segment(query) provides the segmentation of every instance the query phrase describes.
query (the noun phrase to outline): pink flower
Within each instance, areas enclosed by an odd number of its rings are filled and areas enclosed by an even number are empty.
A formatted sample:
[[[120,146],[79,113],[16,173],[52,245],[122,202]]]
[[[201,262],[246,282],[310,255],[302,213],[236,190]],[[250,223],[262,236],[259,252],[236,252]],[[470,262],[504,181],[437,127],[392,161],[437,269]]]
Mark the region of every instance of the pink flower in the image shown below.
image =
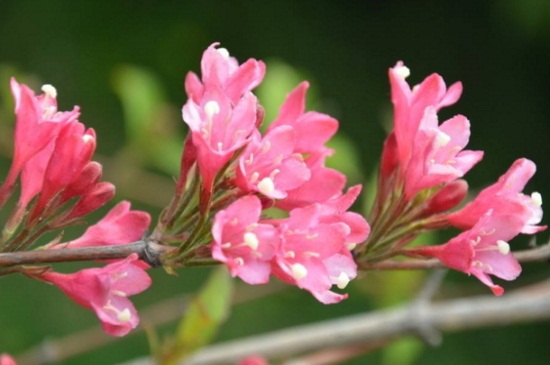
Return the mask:
[[[445,244],[440,246],[420,247],[414,250],[422,255],[435,257],[451,268],[475,276],[484,284],[490,287],[495,295],[502,295],[505,290],[501,287],[494,284],[489,275],[493,275],[505,280],[514,280],[520,275],[521,268],[518,262],[511,252],[508,241],[515,237],[522,229],[523,222],[514,215],[497,215],[490,210],[469,230],[462,233]]]
[[[292,127],[296,134],[296,141],[295,152],[302,153],[320,153],[326,156],[333,152],[324,145],[336,132],[338,128],[338,121],[328,115],[313,111],[305,113],[305,99],[307,90],[310,85],[306,82],[302,82],[288,95],[280,110],[278,117],[269,126],[268,131],[283,125],[287,125]]]
[[[17,365],[15,361],[12,357],[7,354],[0,354],[0,365]],[[251,365],[255,364],[253,363],[249,364]],[[259,364],[261,364],[260,362]]]
[[[291,210],[289,218],[278,221],[281,238],[281,245],[276,255],[273,265],[273,274],[283,281],[297,286],[308,291],[324,304],[336,303],[346,298],[347,294],[340,294],[330,291],[332,285],[336,285],[340,288],[344,288],[356,275],[356,265],[345,245],[347,236],[351,230],[345,223],[337,223],[325,224],[319,222],[322,208],[318,203],[304,208]]]
[[[321,210],[319,220],[322,223],[344,223],[349,229],[346,235],[345,243],[351,250],[357,244],[362,243],[366,240],[370,232],[370,226],[363,216],[357,213],[347,211],[355,201],[361,192],[363,186],[359,185],[356,185],[348,189],[348,190],[345,194],[327,201],[321,204]]]
[[[256,111],[257,101],[255,96],[250,93],[245,94],[237,103],[232,102],[219,88],[211,87],[204,94],[199,104],[190,98],[183,108],[183,119],[188,124],[192,134],[192,141],[196,148],[198,164],[204,187],[210,189],[216,174],[230,159],[236,151],[247,143],[250,135],[255,128],[256,122]]]
[[[448,183],[462,176],[484,157],[482,151],[462,151],[469,139],[470,131],[469,121],[463,115],[458,115],[448,120],[439,126],[436,110],[433,106],[427,106],[415,137],[411,158],[406,168],[405,181],[405,192],[408,199],[410,199],[419,192],[424,189]]]
[[[547,226],[536,226],[542,220],[542,199],[539,193],[535,192],[528,196],[521,193],[526,184],[536,171],[536,165],[531,161],[525,158],[516,160],[506,173],[500,177],[497,182],[481,191],[475,199],[460,210],[450,214],[446,217],[451,224],[462,229],[467,229],[473,227],[487,211],[493,210],[495,215],[512,215],[520,219],[524,223],[520,233],[531,234],[544,230]]]
[[[104,331],[112,336],[124,336],[138,325],[139,318],[135,309],[128,297],[144,291],[151,285],[151,280],[144,270],[150,266],[139,260],[137,254],[132,254],[125,259],[107,265],[101,268],[84,269],[72,274],[63,274],[49,271],[41,275],[40,279],[55,285],[74,301],[84,307],[94,311],[102,323]]]
[[[36,193],[36,189],[39,185],[33,182],[36,180],[43,180],[40,190],[38,201],[31,214],[33,220],[43,210],[46,205],[54,206],[50,201],[55,197],[57,200],[55,206],[60,206],[74,196],[60,195],[63,190],[83,177],[89,177],[81,174],[85,166],[87,166],[95,150],[96,145],[95,132],[91,129],[86,130],[84,125],[78,122],[73,122],[63,127],[56,139],[49,158],[45,156],[40,156],[40,163],[48,162],[44,171],[42,166],[34,165],[32,170],[28,169],[22,182],[22,196],[31,196]],[[27,189],[33,190],[29,193]]]
[[[337,170],[325,167],[324,161],[325,157],[320,153],[311,155],[304,161],[311,174],[310,179],[294,189],[287,191],[287,197],[281,200],[277,201],[276,206],[285,210],[289,210],[310,205],[314,203],[322,203],[327,201],[332,198],[340,196],[346,184],[346,176]]]
[[[401,166],[405,167],[411,158],[413,153],[417,147],[415,140],[427,107],[432,107],[436,112],[441,108],[455,103],[459,98],[462,92],[462,86],[460,82],[454,83],[448,90],[442,77],[436,74],[429,75],[421,84],[415,86],[411,89],[405,80],[409,76],[410,71],[402,62],[398,62],[395,67],[389,69],[389,76],[391,87],[391,98],[394,105],[394,130],[400,157]]]
[[[203,54],[201,62],[202,83],[197,75],[191,72],[187,76],[185,82],[185,87],[188,97],[198,104],[207,90],[216,89],[221,89],[235,104],[245,94],[249,92],[260,84],[265,74],[265,64],[261,61],[250,59],[241,65],[239,65],[237,60],[229,55],[228,51],[224,48],[216,48],[220,43],[213,43]]]
[[[50,85],[44,85],[42,89],[44,93],[36,97],[33,91],[23,84],[19,84],[13,77],[11,80],[11,88],[15,101],[15,111],[16,115],[14,153],[12,165],[5,181],[0,190],[0,205],[4,202],[17,177],[27,162],[34,156],[47,146],[57,135],[62,127],[66,124],[77,120],[79,113],[79,108],[75,107],[71,112],[57,112],[56,89]]]
[[[268,282],[271,269],[270,261],[275,254],[276,248],[279,244],[278,232],[272,225],[259,223],[262,208],[260,200],[255,196],[246,196],[234,202],[227,208],[217,213],[214,219],[212,230],[213,239],[212,246],[212,254],[213,258],[226,264],[229,268],[233,277],[237,276],[249,284],[262,284]]]
[[[239,361],[238,365],[269,365],[268,361],[263,358],[264,357],[254,356],[249,356]]]
[[[287,191],[298,187],[310,178],[310,172],[300,154],[295,154],[294,149],[296,141],[294,130],[287,125],[270,130],[262,140],[259,132],[254,133],[246,149],[240,157],[237,172],[236,184],[245,192],[259,192],[269,198],[276,199],[284,199],[287,195]]]
[[[98,222],[88,228],[83,235],[75,240],[65,243],[60,243],[52,248],[81,247],[86,247],[112,245],[124,244],[133,242],[142,238],[150,224],[151,219],[148,213],[141,211],[130,210],[131,206],[129,202],[124,201],[119,203],[114,207]]]

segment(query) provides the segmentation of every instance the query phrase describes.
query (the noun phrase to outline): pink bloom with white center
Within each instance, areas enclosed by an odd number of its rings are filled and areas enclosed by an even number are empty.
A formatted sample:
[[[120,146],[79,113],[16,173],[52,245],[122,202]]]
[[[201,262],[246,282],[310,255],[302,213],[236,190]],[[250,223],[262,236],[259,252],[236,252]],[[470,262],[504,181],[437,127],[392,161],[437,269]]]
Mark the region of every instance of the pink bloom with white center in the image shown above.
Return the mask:
[[[84,269],[72,274],[63,274],[49,271],[39,276],[40,279],[55,285],[74,301],[84,307],[94,311],[102,323],[104,331],[112,336],[124,336],[138,325],[139,318],[135,309],[128,297],[139,293],[147,289],[151,284],[151,280],[145,271],[149,266],[138,259],[137,254],[133,253],[125,259],[107,265],[101,268]]]
[[[322,207],[317,203],[304,208],[295,209],[290,212],[289,218],[278,221],[281,240],[281,244],[273,263],[273,274],[283,281],[297,286],[308,291],[324,304],[336,303],[346,298],[348,294],[338,294],[330,290],[335,283],[339,288],[344,288],[356,275],[356,265],[345,246],[346,237],[350,230],[346,224],[342,223],[323,224],[319,222]]]
[[[151,218],[147,212],[131,210],[131,203],[124,201],[119,203],[108,212],[100,221],[86,229],[85,233],[80,237],[70,242],[57,244],[51,248],[86,247],[124,244],[136,241],[142,238],[150,224]]]
[[[421,122],[424,117],[426,108],[431,107],[437,112],[441,108],[453,104],[459,99],[462,92],[462,86],[460,82],[455,83],[447,89],[444,80],[437,74],[433,74],[427,77],[422,83],[415,86],[411,89],[405,79],[409,76],[410,71],[402,62],[398,62],[395,67],[389,69],[389,76],[391,87],[391,98],[394,105],[394,131],[402,167],[406,167],[414,152],[417,148],[416,143],[417,133],[420,128]]]
[[[528,159],[523,158],[515,161],[506,173],[500,177],[496,183],[482,190],[474,200],[458,211],[445,216],[451,225],[464,229],[468,229],[475,225],[480,218],[489,210],[493,210],[496,215],[514,215],[524,223],[520,233],[529,234],[533,234],[546,229],[546,226],[536,226],[542,220],[542,198],[540,194],[535,192],[528,196],[521,193],[527,183],[534,174],[536,170],[536,165]]]
[[[245,94],[249,92],[260,84],[265,74],[265,64],[261,61],[250,59],[241,65],[238,62],[235,58],[231,57],[225,48],[216,48],[220,43],[213,43],[203,54],[201,62],[202,83],[196,74],[189,72],[185,81],[185,87],[188,97],[192,99],[195,103],[199,104],[205,92],[213,88],[222,90],[235,104]]]
[[[249,284],[262,284],[268,282],[271,269],[270,261],[274,256],[279,243],[278,230],[270,224],[259,223],[262,207],[259,197],[250,195],[239,199],[233,203],[227,208],[217,213],[214,219],[212,230],[213,240],[211,248],[213,258],[224,263],[228,266],[233,277],[237,276]]]
[[[0,365],[17,365],[15,361],[12,357],[7,354],[0,354]]]
[[[276,199],[284,199],[287,195],[287,191],[298,187],[310,178],[310,172],[301,155],[294,153],[296,138],[294,130],[288,126],[282,126],[271,130],[262,138],[259,132],[255,132],[245,150],[239,159],[239,166],[237,170],[236,183],[239,188],[246,192],[259,192],[269,198]]]
[[[45,93],[35,97],[34,92],[24,84],[19,84],[13,77],[11,80],[11,89],[15,102],[15,115],[16,113],[14,152],[13,161],[5,181],[0,190],[0,204],[7,198],[7,194],[11,189],[17,177],[27,162],[35,155],[47,146],[57,135],[63,125],[76,121],[79,115],[79,108],[75,107],[71,112],[59,112],[57,109],[57,103],[56,99],[57,93],[54,87],[50,85],[45,85],[41,88]]]
[[[183,118],[191,130],[193,144],[196,146],[198,164],[204,187],[210,189],[216,174],[238,149],[242,147],[248,142],[250,134],[255,130],[257,98],[250,93],[245,94],[236,104],[224,94],[222,90],[211,87],[204,94],[201,100],[198,104],[190,98],[183,108]]]
[[[427,106],[414,141],[414,148],[406,169],[405,182],[405,193],[409,200],[421,190],[447,183],[461,177],[483,158],[483,151],[463,151],[469,139],[470,133],[470,123],[463,115],[458,115],[446,121],[439,126],[435,107]]]
[[[338,128],[338,121],[331,116],[313,111],[305,112],[305,103],[306,93],[309,86],[308,82],[301,82],[292,92],[288,94],[285,101],[281,107],[278,117],[269,126],[268,131],[283,125],[287,125],[292,127],[296,134],[296,141],[295,152],[302,153],[320,153],[326,156],[332,154],[332,151],[324,145],[336,132]]]
[[[492,211],[488,211],[471,229],[462,233],[445,244],[440,246],[420,247],[414,250],[425,256],[436,257],[450,268],[476,276],[481,282],[489,287],[495,295],[502,295],[505,290],[501,287],[494,284],[489,275],[493,275],[508,281],[516,279],[521,272],[521,267],[516,259],[510,251],[509,241],[521,232],[523,222],[516,215],[497,215]]]

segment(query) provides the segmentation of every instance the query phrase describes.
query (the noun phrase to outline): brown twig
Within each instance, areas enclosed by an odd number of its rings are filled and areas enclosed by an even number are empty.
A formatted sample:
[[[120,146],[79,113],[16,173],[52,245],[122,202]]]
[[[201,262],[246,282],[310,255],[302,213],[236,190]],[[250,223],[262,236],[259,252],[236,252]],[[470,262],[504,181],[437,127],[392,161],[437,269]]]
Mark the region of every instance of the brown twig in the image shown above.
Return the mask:
[[[403,306],[398,308],[367,313],[311,324],[247,338],[218,344],[207,347],[188,360],[181,362],[181,365],[217,365],[234,364],[240,359],[250,354],[255,354],[277,358],[284,354],[287,358],[301,353],[317,351],[331,347],[351,346],[355,344],[376,343],[418,333],[418,323],[429,323],[430,327],[440,331],[453,332],[496,325],[519,323],[550,319],[550,280],[542,283],[510,293],[503,297],[483,296],[445,301],[433,304],[427,302],[423,308],[419,308],[416,304]],[[151,365],[152,361],[148,357],[125,363],[125,365]],[[417,320],[411,321],[413,315]]]
[[[137,253],[140,258],[154,267],[159,266],[161,257],[166,252],[175,249],[172,247],[158,244],[151,241],[142,240],[130,244],[88,247],[49,249],[42,249],[30,251],[25,251],[0,253],[0,268],[21,265],[43,264],[59,262],[84,261],[119,259],[125,258],[133,253]]]

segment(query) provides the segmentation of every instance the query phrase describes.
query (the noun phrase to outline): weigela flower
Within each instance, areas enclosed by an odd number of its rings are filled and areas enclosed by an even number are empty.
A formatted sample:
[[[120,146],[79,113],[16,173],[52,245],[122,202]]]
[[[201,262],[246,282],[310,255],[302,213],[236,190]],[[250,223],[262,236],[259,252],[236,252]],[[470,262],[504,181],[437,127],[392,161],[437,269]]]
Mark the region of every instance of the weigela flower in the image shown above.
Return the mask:
[[[494,284],[489,275],[493,275],[505,280],[514,280],[520,275],[521,268],[517,260],[510,251],[509,241],[521,232],[523,221],[514,215],[499,215],[490,209],[472,228],[462,233],[445,244],[440,246],[420,247],[413,250],[423,255],[437,258],[450,268],[475,276],[492,290],[495,295],[502,295],[505,289]]]
[[[54,87],[50,85],[44,85],[41,89],[45,92],[37,97],[32,90],[25,85],[17,83],[15,79],[11,78],[11,89],[15,102],[15,111],[16,117],[14,143],[14,151],[12,164],[9,172],[0,190],[0,205],[8,198],[7,194],[11,189],[17,177],[27,162],[55,139],[63,126],[77,120],[79,116],[79,108],[75,107],[71,112],[60,112],[57,110],[56,91]]]
[[[310,179],[305,182],[298,187],[287,192],[287,197],[276,202],[277,207],[285,210],[289,210],[300,207],[304,207],[314,203],[322,203],[340,195],[346,184],[346,176],[339,171],[325,166],[325,156],[321,153],[311,155],[304,161],[310,172]]]
[[[338,294],[330,290],[333,284],[343,289],[356,275],[356,265],[346,246],[346,239],[351,229],[345,224],[340,222],[334,223],[320,223],[322,208],[320,204],[314,204],[307,207],[291,210],[289,218],[277,222],[281,239],[281,245],[277,252],[273,266],[273,274],[283,281],[297,286],[310,292],[321,302],[326,304],[335,303],[347,298],[347,294]]]
[[[151,280],[145,271],[149,266],[138,259],[137,254],[131,254],[126,259],[111,263],[101,268],[84,269],[72,274],[64,274],[48,271],[39,276],[40,279],[55,285],[75,302],[95,312],[101,322],[105,332],[114,336],[124,336],[138,325],[139,318],[135,309],[128,297],[139,293],[147,289],[151,284]]]
[[[547,226],[536,226],[542,220],[542,198],[540,194],[535,192],[528,196],[521,193],[527,183],[534,174],[536,170],[535,164],[527,159],[523,158],[515,161],[506,173],[500,177],[497,182],[481,191],[474,200],[458,211],[447,215],[446,218],[452,225],[463,229],[467,229],[473,227],[487,211],[492,210],[499,215],[512,215],[524,222],[520,233],[531,234],[544,230]]]
[[[235,104],[245,93],[251,92],[250,91],[260,84],[265,74],[265,64],[261,61],[250,59],[241,65],[238,62],[235,58],[230,56],[228,51],[224,48],[216,48],[220,43],[212,43],[204,53],[201,62],[201,69],[202,83],[197,75],[191,72],[188,73],[185,82],[185,87],[188,97],[194,100],[198,104],[203,97],[205,91],[213,88],[222,90]]]
[[[290,126],[282,126],[273,129],[262,138],[259,132],[254,133],[244,152],[239,159],[239,166],[237,170],[236,183],[244,192],[259,192],[269,198],[276,199],[284,199],[287,195],[287,191],[298,187],[310,179],[310,172],[301,155],[294,152],[296,141],[296,133]]]
[[[424,189],[447,183],[461,177],[483,158],[483,151],[462,151],[468,142],[470,134],[470,123],[463,115],[458,115],[446,121],[439,125],[437,111],[445,106],[454,104],[458,99],[462,91],[461,83],[455,83],[447,90],[444,81],[439,75],[435,74],[428,77],[420,84],[415,86],[411,89],[405,80],[411,72],[399,61],[396,66],[390,69],[389,74],[392,92],[392,101],[394,105],[394,127],[395,145],[388,145],[384,149],[397,148],[401,173],[401,177],[404,181],[406,198],[410,199],[419,192]],[[386,160],[395,152],[385,151]],[[388,170],[388,166],[384,166],[383,171]]]
[[[288,95],[280,110],[278,117],[269,126],[268,131],[283,125],[291,126],[295,132],[296,136],[296,141],[295,152],[308,154],[311,153],[321,154],[325,156],[334,152],[324,145],[336,132],[338,128],[338,121],[328,115],[313,111],[305,112],[306,93],[309,86],[308,82],[302,82]]]
[[[211,248],[213,258],[224,263],[228,266],[233,277],[237,276],[249,284],[262,284],[268,282],[271,269],[270,261],[274,256],[279,244],[279,238],[277,229],[271,225],[259,223],[262,207],[260,199],[255,196],[249,195],[238,200],[216,214],[212,228],[213,242]]]
[[[415,140],[427,107],[433,107],[436,112],[441,108],[455,103],[459,98],[462,92],[462,86],[459,81],[447,89],[444,81],[441,76],[434,74],[427,77],[422,83],[415,86],[411,89],[405,79],[409,76],[410,71],[402,62],[398,62],[395,67],[389,69],[389,76],[391,87],[391,99],[394,106],[394,131],[399,153],[399,161],[404,168],[408,163],[415,149]]]
[[[462,151],[469,139],[470,131],[469,121],[463,115],[458,115],[439,125],[434,106],[427,107],[414,140],[414,148],[409,162],[406,168],[405,185],[405,194],[409,199],[422,190],[451,182],[461,177],[483,158],[483,151]]]
[[[124,201],[119,203],[114,207],[97,223],[87,228],[84,234],[80,237],[70,242],[58,244],[50,248],[85,247],[114,245],[130,243],[141,239],[144,235],[150,224],[151,219],[149,214],[145,212],[132,210],[129,202]]]
[[[183,108],[183,119],[188,124],[192,136],[192,140],[197,152],[197,161],[204,188],[210,189],[215,176],[222,167],[228,162],[235,152],[246,144],[256,125],[256,113],[257,101],[255,96],[250,93],[245,94],[238,102],[234,103],[219,89],[212,87],[204,93],[201,100],[198,104],[190,98]]]

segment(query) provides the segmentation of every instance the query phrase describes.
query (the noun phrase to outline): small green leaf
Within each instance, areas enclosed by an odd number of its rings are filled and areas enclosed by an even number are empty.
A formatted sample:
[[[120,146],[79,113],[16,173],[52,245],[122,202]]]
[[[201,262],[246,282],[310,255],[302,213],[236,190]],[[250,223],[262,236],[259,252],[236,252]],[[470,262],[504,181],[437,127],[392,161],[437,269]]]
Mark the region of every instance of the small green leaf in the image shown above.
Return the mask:
[[[200,348],[211,342],[216,334],[219,327],[229,315],[231,304],[233,288],[233,282],[225,267],[221,267],[214,270],[208,280],[199,293],[194,296],[190,301],[189,306],[185,314],[180,321],[174,342],[169,347],[169,351],[164,353],[164,364],[174,364],[183,358],[187,357]]]

